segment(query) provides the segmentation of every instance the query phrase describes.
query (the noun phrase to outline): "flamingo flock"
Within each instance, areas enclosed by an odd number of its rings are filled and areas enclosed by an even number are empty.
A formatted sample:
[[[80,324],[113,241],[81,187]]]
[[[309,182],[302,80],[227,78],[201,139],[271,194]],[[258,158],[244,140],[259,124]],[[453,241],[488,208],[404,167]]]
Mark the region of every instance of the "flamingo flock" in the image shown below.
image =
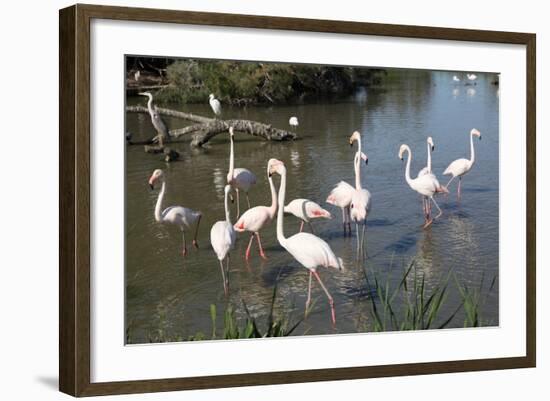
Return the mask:
[[[210,242],[219,262],[225,295],[229,294],[229,269],[230,253],[235,247],[238,233],[249,233],[250,236],[244,257],[247,262],[250,258],[252,243],[256,240],[260,257],[267,261],[267,256],[262,246],[260,232],[268,229],[272,221],[276,218],[276,237],[279,244],[301,265],[308,270],[309,277],[305,310],[306,316],[310,307],[313,276],[327,297],[330,309],[331,323],[335,324],[336,316],[333,298],[321,278],[317,270],[322,267],[344,271],[343,260],[336,256],[327,242],[315,234],[312,223],[316,219],[332,219],[331,213],[312,200],[305,198],[292,199],[285,207],[286,194],[287,168],[282,161],[273,158],[267,161],[266,172],[271,200],[270,206],[259,205],[252,207],[247,193],[257,184],[256,176],[249,169],[235,167],[234,130],[229,127],[230,149],[227,182],[224,188],[224,201],[225,219],[215,222],[210,231]],[[416,177],[411,176],[412,149],[405,143],[399,147],[398,157],[404,161],[406,156],[405,180],[409,187],[421,196],[424,221],[422,227],[426,228],[444,214],[434,197],[439,194],[448,194],[451,182],[458,177],[457,197],[460,201],[462,179],[473,167],[475,160],[474,137],[481,139],[481,133],[475,128],[470,131],[470,159],[460,158],[449,164],[443,175],[452,175],[446,186],[440,184],[432,169],[432,153],[435,149],[433,137],[426,137],[427,165],[418,172]],[[348,141],[350,146],[358,145],[353,156],[354,186],[341,180],[328,195],[325,202],[341,209],[344,236],[352,234],[351,222],[355,223],[357,242],[357,258],[366,256],[366,231],[367,221],[372,209],[372,196],[361,180],[361,165],[368,165],[368,157],[362,148],[362,138],[360,132],[354,131]],[[202,213],[182,206],[172,206],[161,210],[168,183],[163,170],[156,169],[148,180],[152,189],[160,181],[161,187],[154,210],[154,217],[157,222],[179,226],[183,239],[182,255],[187,256],[186,232],[193,230],[193,247],[198,248],[197,237]],[[295,216],[301,223],[299,232],[289,237],[285,236],[283,225],[285,213]],[[232,224],[229,202],[232,198],[232,192],[236,192],[237,204],[237,220]],[[239,195],[241,191],[245,193],[248,208],[241,216]],[[275,174],[281,176],[278,190],[272,178]],[[436,207],[438,214],[432,217],[432,204]],[[303,231],[305,223],[309,226],[311,233]]]

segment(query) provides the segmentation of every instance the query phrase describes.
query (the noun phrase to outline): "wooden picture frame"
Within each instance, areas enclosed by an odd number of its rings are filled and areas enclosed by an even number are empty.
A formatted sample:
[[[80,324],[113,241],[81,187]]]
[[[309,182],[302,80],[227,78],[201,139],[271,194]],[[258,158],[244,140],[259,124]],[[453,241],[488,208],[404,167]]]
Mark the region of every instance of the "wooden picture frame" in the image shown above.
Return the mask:
[[[59,321],[59,391],[75,396],[86,396],[273,384],[368,378],[455,372],[534,367],[536,362],[536,149],[536,86],[536,38],[535,34],[336,21],[258,16],[85,5],[76,5],[60,10],[59,16],[60,38],[60,102],[59,106],[60,134],[60,190],[59,212],[60,216]],[[95,18],[102,19],[249,28],[399,37],[404,38],[433,39],[522,45],[526,47],[527,103],[526,135],[527,139],[526,248],[526,356],[516,357],[357,367],[226,375],[92,383],[90,379],[91,345],[90,322],[90,69],[90,21]]]

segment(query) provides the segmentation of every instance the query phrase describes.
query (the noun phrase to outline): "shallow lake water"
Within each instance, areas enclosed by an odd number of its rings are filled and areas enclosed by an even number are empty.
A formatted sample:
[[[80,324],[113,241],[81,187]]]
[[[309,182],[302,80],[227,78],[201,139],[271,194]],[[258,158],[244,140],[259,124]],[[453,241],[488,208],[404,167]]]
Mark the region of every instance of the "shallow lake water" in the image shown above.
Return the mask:
[[[250,192],[251,205],[270,205],[270,192],[265,172],[268,159],[277,157],[287,165],[287,203],[294,198],[309,198],[333,213],[333,219],[313,222],[316,231],[344,261],[345,271],[319,269],[319,273],[335,300],[337,324],[332,328],[329,308],[324,294],[315,282],[313,287],[314,309],[293,335],[365,332],[371,330],[370,297],[376,296],[365,282],[364,271],[394,286],[399,285],[402,269],[414,259],[418,275],[424,275],[428,290],[442,282],[452,270],[462,285],[477,287],[483,278],[488,283],[498,274],[499,164],[499,96],[494,74],[478,74],[477,85],[454,84],[451,72],[391,71],[379,88],[362,90],[347,99],[274,107],[224,107],[224,118],[243,118],[265,122],[277,127],[288,128],[288,118],[293,115],[299,118],[298,140],[291,142],[268,142],[236,132],[235,139],[235,166],[249,168],[259,179]],[[160,155],[145,154],[142,146],[126,146],[126,320],[129,343],[182,339],[201,332],[208,336],[212,330],[209,305],[216,304],[221,323],[221,313],[229,302],[239,318],[245,317],[243,300],[251,313],[260,317],[268,315],[274,286],[277,285],[276,313],[292,313],[296,319],[302,318],[307,294],[308,274],[277,242],[275,221],[260,233],[269,260],[261,260],[254,243],[250,262],[245,264],[244,253],[250,235],[240,234],[231,261],[229,298],[224,296],[219,264],[210,244],[210,228],[215,221],[224,219],[223,193],[229,158],[229,135],[220,134],[203,149],[190,149],[188,141],[171,145],[183,155],[182,160],[169,164],[164,163]],[[470,158],[469,131],[475,127],[482,133],[482,140],[475,139],[476,161],[472,171],[463,178],[462,200],[457,203],[455,182],[448,197],[436,197],[444,215],[426,229],[422,228],[423,218],[420,198],[407,184],[404,177],[405,165],[398,157],[399,146],[406,142],[412,149],[412,176],[426,165],[426,136],[433,136],[432,170],[443,185],[449,180],[442,174],[447,165],[458,157]],[[324,202],[332,187],[341,180],[354,184],[353,158],[356,147],[350,148],[348,138],[355,129],[362,133],[363,150],[369,157],[368,166],[361,165],[362,183],[372,194],[372,208],[367,225],[368,260],[357,264],[355,237],[343,237],[340,210]],[[153,169],[165,169],[167,188],[164,206],[181,205],[203,212],[198,239],[200,250],[190,247],[187,259],[181,256],[182,237],[178,227],[156,223],[153,213],[159,190],[151,191],[147,183]],[[154,134],[148,114],[127,113],[127,129],[137,139],[146,139]],[[498,279],[493,290],[482,298],[483,325],[498,325],[498,283]],[[449,290],[441,314],[448,317],[461,302],[458,292]],[[170,105],[174,109],[212,116],[206,100],[202,105]],[[299,221],[291,215],[285,215],[285,233],[288,237],[299,230]],[[186,121],[162,117],[171,129],[186,126]],[[462,327],[465,319],[459,313],[448,327]],[[128,104],[146,104],[146,97],[128,97]],[[232,204],[233,223],[236,209]]]

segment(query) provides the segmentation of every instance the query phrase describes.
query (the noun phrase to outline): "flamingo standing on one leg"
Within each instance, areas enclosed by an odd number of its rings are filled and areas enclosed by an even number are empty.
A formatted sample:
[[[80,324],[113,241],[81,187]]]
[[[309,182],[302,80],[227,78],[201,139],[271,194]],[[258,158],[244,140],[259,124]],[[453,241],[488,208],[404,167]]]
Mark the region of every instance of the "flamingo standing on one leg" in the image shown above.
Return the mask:
[[[471,155],[470,159],[461,158],[454,161],[449,165],[443,173],[443,175],[453,175],[445,187],[447,190],[449,185],[453,180],[454,178],[458,177],[459,179],[457,194],[458,201],[460,200],[461,192],[461,183],[462,177],[469,172],[474,164],[475,160],[475,153],[474,148],[473,137],[476,136],[481,140],[481,133],[475,128],[470,131],[470,145]]]
[[[448,192],[444,186],[442,188],[434,174],[429,173],[416,178],[412,179],[410,175],[410,166],[412,157],[412,153],[410,147],[404,143],[400,148],[399,153],[399,158],[403,161],[403,153],[408,152],[407,162],[406,166],[405,175],[406,180],[410,187],[421,195],[426,197],[434,203],[439,212],[435,219],[439,218],[442,214],[441,210],[433,197],[437,193],[444,193]],[[431,215],[425,215],[425,221],[424,228],[428,227],[433,221]],[[423,213],[427,212],[423,202]]]
[[[324,291],[328,299],[331,310],[331,319],[334,326],[336,319],[333,298],[323,283],[317,271],[317,267],[330,267],[343,270],[343,263],[341,258],[337,258],[328,244],[318,237],[310,233],[300,232],[286,239],[283,230],[283,223],[284,213],[283,208],[279,208],[277,218],[277,238],[281,246],[287,250],[300,264],[309,270],[309,276],[308,293],[305,311],[306,309],[306,315],[311,301],[311,292],[312,276],[316,276],[315,277]],[[281,176],[281,180],[278,199],[280,205],[284,205],[286,188],[286,168],[283,162],[275,159],[270,159],[269,164],[269,175],[276,173]]]
[[[193,242],[193,247],[198,248],[197,237],[200,221],[202,216],[201,212],[196,211],[180,206],[172,206],[168,207],[161,212],[163,200],[165,195],[166,187],[166,179],[163,170],[157,168],[153,173],[149,180],[149,184],[153,190],[154,189],[154,185],[158,180],[162,181],[162,186],[155,206],[154,215],[156,221],[162,223],[167,223],[179,226],[183,234],[183,251],[182,251],[184,258],[187,254],[187,251],[185,235],[185,231],[196,224]]]
[[[432,137],[430,135],[427,139],[427,166],[421,169],[416,177],[424,176],[423,175],[432,173],[431,164],[431,154],[435,149]],[[427,217],[431,213],[429,200],[425,197],[422,197],[425,213]]]
[[[355,188],[352,195],[350,215],[352,220],[356,223],[357,247],[357,257],[359,257],[360,250],[364,251],[366,221],[371,208],[371,193],[366,189],[362,188],[360,176],[360,159],[364,154],[365,162],[368,165],[368,158],[365,154],[361,152],[361,136],[359,132],[355,130],[349,140],[351,147],[356,140],[358,145],[358,147],[355,158]],[[363,224],[361,236],[359,233],[359,224]]]
[[[229,253],[234,247],[236,238],[236,234],[230,219],[230,212],[228,202],[228,197],[231,187],[227,184],[224,189],[225,220],[217,221],[212,227],[210,233],[211,244],[219,260],[225,294],[228,295],[228,289],[229,261],[230,257]],[[226,267],[224,270],[223,262],[224,258],[226,261]]]
[[[268,179],[270,187],[272,201],[271,206],[257,206],[247,210],[238,220],[235,224],[234,227],[236,231],[241,232],[247,231],[251,233],[251,236],[245,254],[245,259],[249,261],[251,247],[254,237],[256,237],[260,254],[263,259],[267,259],[262,247],[259,231],[266,225],[272,221],[277,211],[277,196],[271,175],[269,173],[271,159],[267,167],[268,175]]]
[[[308,224],[312,232],[314,232],[311,222],[312,219],[320,218],[324,218],[331,219],[331,214],[326,210],[316,203],[310,200],[301,198],[292,200],[289,204],[284,207],[284,212],[292,214],[296,217],[301,220],[300,232],[302,232],[305,223],[309,223]]]
[[[234,131],[233,127],[229,127],[230,139],[230,153],[229,170],[227,176],[227,183],[236,191],[237,197],[237,214],[236,218],[238,219],[240,215],[240,203],[239,192],[244,190],[246,197],[249,210],[250,208],[250,203],[248,193],[252,185],[255,185],[257,181],[256,176],[249,170],[245,168],[234,168]]]
[[[351,236],[350,204],[351,206],[352,195],[355,190],[355,188],[346,182],[341,180],[332,190],[326,200],[325,202],[341,208],[342,212],[342,219],[344,231],[344,237],[348,231]],[[360,157],[367,161],[366,155],[365,156],[362,152]],[[354,157],[354,169],[357,159],[357,153]]]

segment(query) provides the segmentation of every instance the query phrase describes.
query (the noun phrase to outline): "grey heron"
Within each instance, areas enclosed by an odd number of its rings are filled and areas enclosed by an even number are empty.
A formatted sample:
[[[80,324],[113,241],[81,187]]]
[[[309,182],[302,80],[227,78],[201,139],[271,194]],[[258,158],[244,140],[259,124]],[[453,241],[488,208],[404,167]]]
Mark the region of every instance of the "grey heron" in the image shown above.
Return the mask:
[[[156,107],[157,106],[153,107],[153,95],[149,92],[140,92],[139,95],[148,97],[148,101],[147,105],[148,111],[150,115],[152,124],[157,132],[157,136],[153,140],[158,142],[161,147],[164,146],[164,141],[169,138],[169,134],[168,130],[166,126],[162,120],[158,111]]]

